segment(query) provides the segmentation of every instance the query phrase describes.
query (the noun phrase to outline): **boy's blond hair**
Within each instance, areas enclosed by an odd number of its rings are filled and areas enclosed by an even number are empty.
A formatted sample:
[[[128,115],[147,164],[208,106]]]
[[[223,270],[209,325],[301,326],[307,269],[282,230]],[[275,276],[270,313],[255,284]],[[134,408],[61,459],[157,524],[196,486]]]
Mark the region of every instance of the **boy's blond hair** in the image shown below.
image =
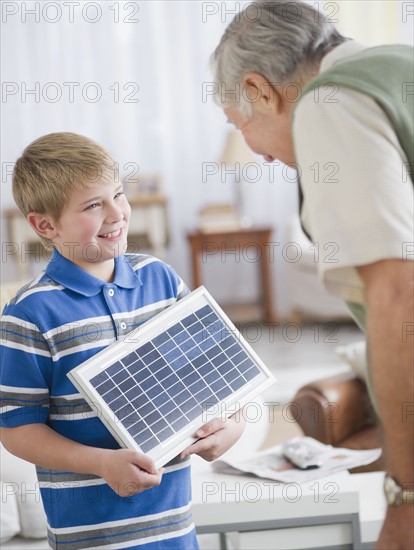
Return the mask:
[[[114,161],[107,151],[88,137],[66,132],[47,134],[39,138],[26,147],[22,155],[16,162],[13,173],[13,196],[18,207],[25,217],[31,212],[37,212],[51,216],[54,221],[58,221],[67,202],[73,190],[85,188],[99,182],[106,184],[112,182],[118,177]],[[50,249],[54,246],[48,239],[42,238],[43,245]]]

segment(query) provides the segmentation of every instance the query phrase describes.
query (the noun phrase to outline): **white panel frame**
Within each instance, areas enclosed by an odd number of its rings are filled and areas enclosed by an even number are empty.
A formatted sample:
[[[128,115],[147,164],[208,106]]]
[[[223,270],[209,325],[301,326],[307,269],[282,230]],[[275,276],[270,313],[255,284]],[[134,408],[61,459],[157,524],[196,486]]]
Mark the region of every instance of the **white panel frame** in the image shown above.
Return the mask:
[[[68,373],[69,378],[85,399],[94,410],[121,446],[143,452],[128,431],[116,417],[113,412],[94,388],[90,382],[92,378],[127,355],[170,328],[187,316],[206,305],[210,305],[219,318],[259,369],[262,374],[259,381],[254,379],[219,403],[204,412],[187,426],[159,445],[145,454],[153,459],[157,468],[163,466],[187,447],[196,441],[194,434],[200,426],[214,418],[226,418],[234,414],[241,408],[273,384],[276,380],[272,374],[205,288],[201,286],[182,299],[155,316],[133,331],[122,340],[115,342]]]

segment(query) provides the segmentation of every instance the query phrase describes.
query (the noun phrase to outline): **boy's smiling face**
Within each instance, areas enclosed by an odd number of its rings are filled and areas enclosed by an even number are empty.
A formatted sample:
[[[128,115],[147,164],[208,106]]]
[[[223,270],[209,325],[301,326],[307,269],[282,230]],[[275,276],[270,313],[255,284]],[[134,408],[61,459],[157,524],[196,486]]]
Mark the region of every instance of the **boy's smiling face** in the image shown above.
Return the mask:
[[[127,245],[127,237],[131,208],[124,194],[122,185],[118,182],[105,183],[101,182],[82,189],[73,190],[68,201],[63,210],[59,219],[56,223],[45,215],[33,214],[42,218],[37,220],[36,229],[39,234],[39,227],[45,237],[50,239],[62,255],[94,276],[107,281],[113,280],[114,258],[125,252]],[[30,218],[32,214],[28,214],[29,222],[35,226]]]

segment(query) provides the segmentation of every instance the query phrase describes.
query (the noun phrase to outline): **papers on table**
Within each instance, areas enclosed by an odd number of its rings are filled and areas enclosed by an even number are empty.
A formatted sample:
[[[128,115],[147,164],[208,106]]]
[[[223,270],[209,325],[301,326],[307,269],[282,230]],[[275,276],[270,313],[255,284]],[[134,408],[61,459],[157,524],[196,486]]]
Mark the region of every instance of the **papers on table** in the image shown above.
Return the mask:
[[[262,478],[289,483],[293,482],[303,483],[345,470],[372,463],[381,455],[382,449],[360,450],[353,450],[345,448],[339,448],[323,444],[310,437],[299,438],[312,452],[318,456],[322,465],[317,468],[302,470],[296,467],[283,456],[280,444],[264,451],[254,453],[242,459],[230,456],[225,459],[219,459],[212,463],[213,471],[229,474],[252,474]]]

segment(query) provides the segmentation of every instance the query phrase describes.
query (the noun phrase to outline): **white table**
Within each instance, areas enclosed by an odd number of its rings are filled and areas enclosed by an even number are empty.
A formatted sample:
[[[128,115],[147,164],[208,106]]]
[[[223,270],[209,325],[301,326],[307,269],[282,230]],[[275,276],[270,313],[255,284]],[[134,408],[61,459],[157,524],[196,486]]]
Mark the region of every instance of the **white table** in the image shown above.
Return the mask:
[[[193,515],[198,534],[219,533],[222,547],[226,544],[226,538],[230,539],[234,547],[240,550],[258,548],[262,550],[310,548],[373,548],[381,527],[385,511],[385,504],[382,492],[383,473],[349,475],[345,472],[300,485],[279,483],[248,476],[237,476],[213,473],[210,464],[197,457],[193,457]],[[232,533],[228,537],[224,533]]]

